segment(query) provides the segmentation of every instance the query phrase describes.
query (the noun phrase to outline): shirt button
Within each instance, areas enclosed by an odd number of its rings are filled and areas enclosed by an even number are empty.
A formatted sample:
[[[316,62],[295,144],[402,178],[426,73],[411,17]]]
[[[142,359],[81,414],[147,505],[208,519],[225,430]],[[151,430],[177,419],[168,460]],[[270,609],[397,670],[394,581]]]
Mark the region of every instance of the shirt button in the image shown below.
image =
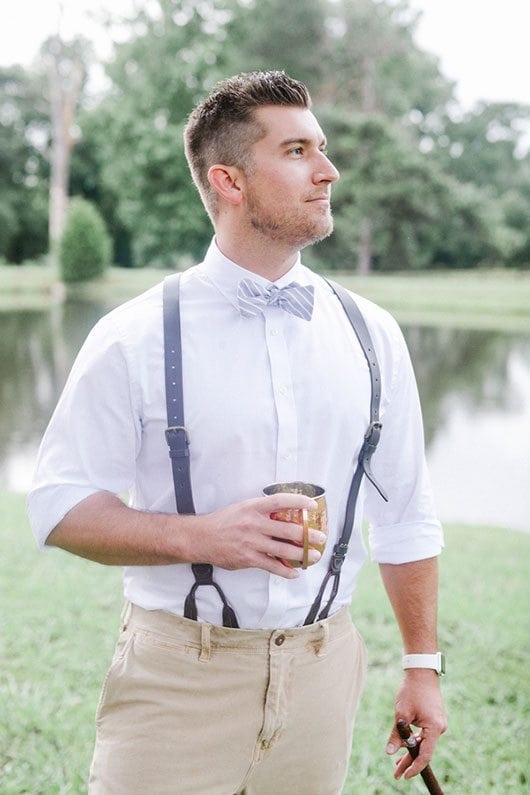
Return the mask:
[[[278,334],[278,330],[273,328],[270,331],[271,336],[277,336]]]
[[[277,646],[281,646],[284,642],[286,638],[285,635],[281,634],[275,638],[275,643]]]
[[[284,396],[288,394],[288,391],[287,387],[283,386],[281,386],[279,392],[280,390],[280,394],[284,395]]]
[[[289,460],[291,456],[290,453],[286,453],[281,457],[285,460]]]

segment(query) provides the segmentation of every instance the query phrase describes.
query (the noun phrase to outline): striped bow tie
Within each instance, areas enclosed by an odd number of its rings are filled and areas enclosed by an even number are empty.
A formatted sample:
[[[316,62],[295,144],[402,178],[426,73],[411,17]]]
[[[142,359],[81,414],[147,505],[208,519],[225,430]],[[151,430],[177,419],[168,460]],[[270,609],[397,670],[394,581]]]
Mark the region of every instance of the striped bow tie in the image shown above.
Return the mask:
[[[240,313],[244,317],[254,317],[261,313],[264,307],[268,305],[277,306],[293,315],[309,321],[312,317],[314,301],[314,289],[312,285],[304,286],[294,282],[282,288],[272,285],[264,289],[251,279],[244,279],[239,283],[237,294]]]

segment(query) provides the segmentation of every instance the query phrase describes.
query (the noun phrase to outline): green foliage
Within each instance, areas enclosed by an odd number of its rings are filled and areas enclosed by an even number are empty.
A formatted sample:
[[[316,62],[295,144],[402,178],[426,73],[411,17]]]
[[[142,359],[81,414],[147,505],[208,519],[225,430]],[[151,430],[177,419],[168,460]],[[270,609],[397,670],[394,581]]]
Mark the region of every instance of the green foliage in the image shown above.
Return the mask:
[[[521,152],[521,141],[530,121],[530,106],[516,105],[512,103],[480,103],[476,108],[456,120],[448,120],[441,135],[435,137],[435,154],[444,169],[456,178],[463,187],[463,193],[471,196],[471,186],[476,186],[472,200],[474,207],[481,207],[485,220],[483,228],[476,230],[475,246],[494,241],[493,258],[500,256],[506,263],[519,266],[530,266],[530,152]],[[486,259],[479,251],[473,262]]]
[[[133,260],[135,264],[174,268],[187,258],[200,259],[212,232],[210,223],[191,179],[184,153],[181,124],[168,123],[158,129],[153,123],[153,119],[131,118],[124,127],[116,130],[117,134],[112,146],[113,154],[106,162],[104,169],[105,184],[111,186],[119,197],[118,218],[124,228],[131,231]],[[123,158],[114,148],[117,141],[127,141],[128,158]]]
[[[102,274],[110,263],[111,243],[104,222],[95,206],[85,200],[78,198],[71,202],[64,231],[60,243],[59,259],[62,279],[66,283],[80,282],[90,280]]]
[[[250,0],[239,7],[233,14],[227,27],[227,38],[235,44],[227,50],[225,67],[228,74],[258,70],[281,69],[306,83],[315,93],[327,74],[323,57],[326,34],[326,3],[321,0],[291,0],[287,3],[283,0]]]
[[[515,104],[482,104],[464,114],[457,106],[452,85],[440,72],[436,58],[418,47],[413,36],[418,15],[405,0],[240,0],[157,0],[136,8],[129,20],[121,21],[122,37],[106,67],[111,86],[99,103],[86,106],[76,120],[82,133],[71,155],[70,192],[94,201],[104,218],[114,243],[114,261],[128,265],[180,266],[201,257],[213,231],[190,177],[183,153],[182,129],[189,112],[218,79],[242,70],[280,68],[308,83],[316,113],[329,139],[331,155],[341,170],[342,180],[334,189],[335,234],[305,256],[315,267],[355,269],[364,250],[376,270],[443,267],[458,268],[494,263],[523,267],[530,266],[530,156],[521,145],[530,110]],[[2,71],[0,77],[0,256],[16,263],[45,251],[49,124],[45,93],[37,75],[23,70]]]
[[[402,126],[380,114],[355,113],[345,114],[333,108],[323,108],[319,115],[331,142],[331,157],[341,172],[341,178],[334,191],[333,203],[336,233],[319,245],[314,254],[323,268],[349,269],[355,266],[361,219],[366,216],[371,220],[373,235],[373,263],[376,269],[385,270],[427,267],[432,256],[433,244],[429,237],[443,218],[452,218],[452,206],[458,194],[457,184],[448,180],[436,163],[421,155],[410,136]]]
[[[281,68],[307,81],[315,98],[334,98],[346,107],[359,108],[363,101],[363,71],[368,53],[376,53],[378,104],[385,104],[384,96],[394,96],[389,112],[396,114],[411,105],[406,92],[418,95],[418,83],[422,83],[422,107],[432,111],[433,103],[441,100],[440,88],[433,90],[433,74],[442,82],[430,59],[415,48],[404,16],[390,4],[378,3],[375,23],[370,15],[375,5],[371,0],[355,5],[314,0],[309,4],[296,0],[286,6],[278,0],[239,3],[216,0],[178,4],[169,0],[161,0],[148,11],[143,8],[131,22],[131,39],[117,48],[114,61],[107,67],[114,89],[98,112],[104,132],[93,151],[99,152],[103,163],[99,176],[103,191],[116,197],[116,217],[131,237],[134,263],[173,266],[183,258],[200,258],[212,232],[188,172],[183,153],[182,126],[193,105],[218,78],[237,71],[264,68]],[[355,207],[349,207],[349,220],[337,222],[336,251],[352,253],[355,242],[343,231],[355,225]],[[391,29],[394,33],[393,43],[380,50],[367,45],[365,36],[369,30],[371,44],[379,37],[387,40]],[[414,247],[393,261],[407,266],[416,253]],[[400,89],[379,91],[386,70],[388,81]],[[422,61],[425,80],[418,82],[415,67]],[[407,68],[397,69],[396,58],[407,58]],[[79,161],[80,148],[73,156],[73,171]],[[351,76],[346,83],[341,82],[344,74]],[[432,96],[432,103],[426,106],[426,96]]]
[[[131,240],[133,227],[129,230],[119,216],[119,196],[109,180],[103,179],[104,161],[102,154],[106,150],[108,137],[108,126],[109,120],[103,108],[98,108],[97,112],[82,110],[77,118],[82,134],[72,153],[69,183],[69,191],[70,195],[83,197],[96,205],[104,218],[105,223],[113,242],[113,253],[112,260],[115,264],[128,267],[132,264]]]
[[[47,250],[47,201],[49,168],[43,154],[49,134],[46,103],[43,97],[43,86],[38,76],[18,66],[0,69],[0,257],[17,264],[29,258],[36,258]]]
[[[101,179],[104,190],[117,198],[116,218],[131,236],[134,264],[173,267],[184,259],[201,257],[211,233],[211,227],[189,173],[183,150],[182,131],[186,118],[196,102],[221,74],[224,28],[229,18],[229,4],[220,0],[192,1],[184,4],[160,0],[156,14],[142,10],[130,24],[131,31],[143,31],[116,49],[115,59],[107,68],[114,87],[112,93],[98,110],[104,120],[103,134],[98,137],[102,159]]]
[[[440,73],[434,58],[417,47],[413,37],[417,14],[412,13],[407,2],[390,2],[386,0],[328,0],[323,3],[326,14],[326,33],[323,56],[325,65],[325,75],[322,94],[318,98],[350,110],[383,113],[390,118],[400,118],[414,109],[424,113],[431,113],[451,100],[452,86]]]

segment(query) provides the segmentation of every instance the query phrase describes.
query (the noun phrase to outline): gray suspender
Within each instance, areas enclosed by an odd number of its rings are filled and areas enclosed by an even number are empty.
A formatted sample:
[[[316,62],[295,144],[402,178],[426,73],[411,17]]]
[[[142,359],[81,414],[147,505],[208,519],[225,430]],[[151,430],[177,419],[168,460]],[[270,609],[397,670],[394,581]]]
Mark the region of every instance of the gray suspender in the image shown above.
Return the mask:
[[[380,371],[371,338],[361,313],[349,293],[339,285],[329,280],[329,284],[339,299],[355,332],[368,364],[371,382],[370,421],[358,458],[348,497],[342,534],[334,548],[330,564],[315,600],[303,624],[310,624],[327,616],[338,591],[341,568],[345,558],[353,527],[356,505],[363,474],[369,479],[383,499],[387,500],[385,493],[376,481],[370,467],[371,458],[378,444],[382,427],[379,418],[381,387]],[[179,296],[180,274],[174,274],[164,280],[163,301],[166,397],[168,425],[166,435],[172,466],[177,511],[182,514],[195,514],[191,485],[189,450],[189,441],[184,422],[182,359]],[[223,626],[238,628],[236,616],[219,586],[213,579],[213,566],[209,564],[192,564],[195,582],[185,601],[184,617],[197,620],[196,591],[200,585],[209,585],[215,587],[223,603]],[[330,578],[334,580],[329,598],[324,608],[320,611],[321,603]]]
[[[192,495],[188,436],[184,424],[183,381],[179,292],[180,292],[180,275],[176,274],[165,279],[163,290],[164,353],[165,361],[166,402],[168,423],[166,435],[172,467],[177,512],[183,514],[196,514]],[[223,626],[238,628],[238,622],[234,611],[226,599],[221,589],[213,579],[213,566],[209,564],[191,564],[195,582],[185,600],[184,617],[197,621],[196,592],[200,585],[210,585],[216,589],[223,603]]]
[[[379,412],[381,392],[381,383],[380,370],[371,338],[360,310],[348,291],[338,284],[330,280],[326,280],[337,296],[343,307],[354,330],[368,364],[371,383],[370,420],[357,461],[348,496],[342,534],[334,548],[329,567],[317,595],[303,625],[311,624],[318,620],[326,618],[338,591],[341,569],[348,550],[349,541],[352,533],[357,500],[363,475],[366,475],[384,500],[388,501],[386,494],[376,481],[371,470],[371,458],[379,442],[382,425],[379,419]],[[334,580],[329,600],[323,609],[319,612],[325,589],[332,576]]]

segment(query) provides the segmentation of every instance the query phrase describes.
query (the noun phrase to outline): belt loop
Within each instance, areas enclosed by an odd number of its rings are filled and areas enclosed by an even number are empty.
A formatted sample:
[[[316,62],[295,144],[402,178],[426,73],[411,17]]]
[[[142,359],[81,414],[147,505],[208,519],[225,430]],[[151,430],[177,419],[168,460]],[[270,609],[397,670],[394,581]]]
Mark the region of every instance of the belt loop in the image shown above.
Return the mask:
[[[320,658],[324,657],[327,652],[327,647],[329,640],[329,619],[325,619],[320,621],[318,625],[320,630],[320,637],[317,641],[315,645],[316,656]]]
[[[203,622],[200,624],[201,628],[201,648],[199,657],[199,661],[204,662],[208,662],[211,657],[211,625]]]
[[[132,603],[127,600],[124,604],[121,615],[121,630],[122,632],[126,630],[128,626],[130,620],[132,609]]]

